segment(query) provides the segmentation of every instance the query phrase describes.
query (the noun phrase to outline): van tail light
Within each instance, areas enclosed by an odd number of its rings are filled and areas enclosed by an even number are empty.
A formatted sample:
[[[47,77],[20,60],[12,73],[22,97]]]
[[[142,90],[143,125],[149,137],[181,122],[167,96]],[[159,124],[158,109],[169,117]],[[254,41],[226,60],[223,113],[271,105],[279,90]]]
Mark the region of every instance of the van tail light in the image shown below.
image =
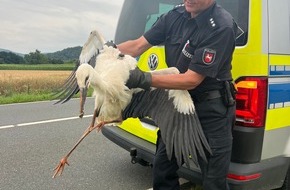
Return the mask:
[[[257,179],[261,177],[261,173],[257,173],[248,175],[238,175],[229,173],[227,176],[228,179],[231,179],[241,181],[248,181]]]
[[[236,124],[241,126],[250,127],[264,127],[265,123],[267,104],[268,80],[266,77],[242,77],[236,81],[236,87],[237,91],[236,98]]]

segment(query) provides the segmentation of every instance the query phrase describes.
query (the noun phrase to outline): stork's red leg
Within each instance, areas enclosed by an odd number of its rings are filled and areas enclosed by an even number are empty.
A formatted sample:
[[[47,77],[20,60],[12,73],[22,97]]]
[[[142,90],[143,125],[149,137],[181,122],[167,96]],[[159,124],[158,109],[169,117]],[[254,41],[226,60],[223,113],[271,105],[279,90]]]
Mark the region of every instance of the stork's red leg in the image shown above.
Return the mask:
[[[116,119],[118,120],[104,121],[101,122],[96,126],[98,133],[101,129],[105,124],[114,123],[122,122],[122,119]]]
[[[95,126],[95,121],[97,114],[98,114],[96,110],[95,110],[91,124],[85,131],[81,138],[78,141],[75,145],[69,152],[65,157],[63,157],[58,165],[54,170],[55,172],[52,178],[54,178],[58,175],[60,176],[64,170],[65,164],[69,165],[67,160],[70,155],[82,141],[89,133],[95,129],[99,130],[98,131],[106,124],[115,122],[119,122],[122,120],[105,121],[101,122],[96,125]]]
[[[99,123],[99,124],[95,126],[95,120],[97,115],[97,111],[95,109],[91,124],[85,131],[82,136],[75,145],[69,152],[66,156],[63,157],[58,165],[54,170],[55,172],[52,178],[55,178],[57,174],[58,175],[60,176],[64,170],[65,164],[69,165],[67,160],[70,155],[82,141],[90,132],[97,128],[99,129],[101,125],[105,125],[103,123]]]

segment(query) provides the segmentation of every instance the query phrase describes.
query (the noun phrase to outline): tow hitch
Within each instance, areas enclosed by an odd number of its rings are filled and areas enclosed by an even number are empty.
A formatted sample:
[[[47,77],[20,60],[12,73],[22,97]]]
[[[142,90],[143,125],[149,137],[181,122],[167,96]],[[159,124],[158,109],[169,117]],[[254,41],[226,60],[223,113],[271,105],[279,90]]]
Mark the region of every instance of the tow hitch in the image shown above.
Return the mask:
[[[142,165],[143,166],[153,167],[152,166],[152,164],[146,161],[141,158],[137,157],[137,149],[135,148],[130,148],[131,163],[134,164],[138,163]]]

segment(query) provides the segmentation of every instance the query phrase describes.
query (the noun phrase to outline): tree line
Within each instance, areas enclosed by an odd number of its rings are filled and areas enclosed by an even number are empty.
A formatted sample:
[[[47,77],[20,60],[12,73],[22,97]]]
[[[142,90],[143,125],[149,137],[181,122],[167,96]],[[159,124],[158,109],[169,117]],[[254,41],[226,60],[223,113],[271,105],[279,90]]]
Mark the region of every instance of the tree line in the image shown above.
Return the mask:
[[[0,52],[0,64],[62,64],[65,62],[69,62],[74,61],[79,58],[77,57],[79,56],[81,51],[81,47],[79,46],[77,47],[69,48],[53,53],[49,53],[45,54],[40,52],[42,51],[37,50],[34,52],[30,52],[29,54],[25,54],[24,57],[16,54],[12,52],[6,52],[4,51]]]
[[[55,64],[62,64],[65,62],[59,59],[51,59],[47,56],[44,54],[43,54],[38,50],[34,51],[36,52],[31,52],[28,54],[24,55],[24,57],[23,57],[11,52],[0,52],[0,63],[3,64],[46,64],[50,63]]]

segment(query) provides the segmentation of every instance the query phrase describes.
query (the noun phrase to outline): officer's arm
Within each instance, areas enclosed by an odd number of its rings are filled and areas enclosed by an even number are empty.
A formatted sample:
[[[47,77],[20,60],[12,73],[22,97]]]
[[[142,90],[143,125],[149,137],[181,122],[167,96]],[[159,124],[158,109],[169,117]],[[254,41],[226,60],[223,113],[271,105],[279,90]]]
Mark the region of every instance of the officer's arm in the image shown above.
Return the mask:
[[[159,75],[152,75],[152,84],[151,86],[159,88],[175,89],[188,90],[196,88],[200,83],[204,80],[205,76],[193,71],[189,69],[187,72],[181,74]]]
[[[156,75],[152,74],[149,72],[144,72],[137,68],[135,69],[130,71],[130,75],[129,78],[126,83],[126,86],[131,89],[132,88],[142,88],[146,90],[149,90],[151,86],[152,87],[171,89],[188,90],[196,88],[200,83],[204,80],[205,76],[199,74],[191,70],[188,70],[187,72],[180,74],[176,74]]]
[[[134,57],[136,57],[140,55],[152,46],[144,37],[145,36],[142,36],[137,39],[133,40],[130,40],[117,45],[118,49],[124,54],[130,55]]]

